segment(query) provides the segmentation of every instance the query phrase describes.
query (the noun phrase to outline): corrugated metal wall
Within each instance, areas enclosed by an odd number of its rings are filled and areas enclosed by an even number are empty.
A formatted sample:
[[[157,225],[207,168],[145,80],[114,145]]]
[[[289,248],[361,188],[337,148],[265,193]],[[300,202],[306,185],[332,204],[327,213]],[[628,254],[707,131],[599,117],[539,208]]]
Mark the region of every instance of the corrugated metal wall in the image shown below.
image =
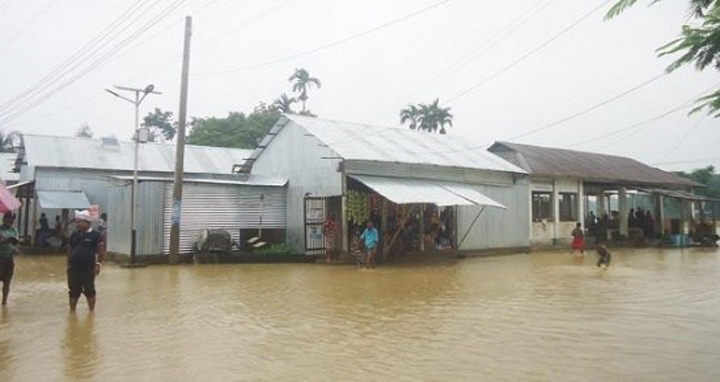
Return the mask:
[[[346,161],[343,168],[347,173],[425,178],[476,184],[478,190],[508,207],[507,211],[487,209],[462,246],[466,249],[476,249],[529,246],[529,183],[523,176],[508,173],[459,169],[435,166],[426,166],[358,161]],[[253,173],[289,177],[288,202],[288,242],[300,254],[304,249],[303,201],[306,193],[312,196],[339,196],[342,192],[342,175],[338,170],[337,155],[306,132],[302,127],[289,123],[272,142],[254,165]],[[478,210],[470,207],[459,210],[459,228],[463,233],[474,217]]]
[[[291,122],[285,127],[265,150],[253,167],[253,173],[271,176],[288,177],[289,185],[287,192],[287,230],[286,241],[297,254],[305,252],[304,201],[305,193],[314,196],[340,196],[342,192],[342,177],[338,169],[340,161],[335,153],[306,132],[303,128]]]
[[[508,187],[473,185],[475,189],[507,207],[507,210],[486,207],[479,220],[475,224],[460,248],[464,250],[521,247],[530,247],[530,220],[528,216],[530,210],[529,189],[529,182],[525,180],[518,180],[515,185]],[[480,209],[479,207],[458,207],[458,240],[460,240],[476,216]]]
[[[284,229],[286,225],[286,201],[285,188],[273,187],[202,184],[189,183],[184,186],[183,190],[180,241],[180,253],[194,253],[194,244],[204,229],[222,229],[230,232],[234,240],[240,241],[240,229],[258,229],[261,213],[263,228],[272,229]],[[164,230],[163,253],[169,253],[170,228],[172,220],[172,199],[173,187],[172,183],[166,183],[165,188],[164,216],[162,226]],[[261,207],[261,194],[263,197]]]
[[[47,190],[84,191],[91,203],[99,205],[102,212],[106,212],[109,218],[108,239],[108,251],[124,254],[130,254],[130,212],[131,186],[130,182],[113,180],[109,176],[113,174],[99,172],[61,169],[38,169],[36,175],[36,190]],[[162,253],[163,245],[163,230],[162,226],[164,191],[163,182],[141,182],[138,186],[138,206],[136,212],[138,232],[138,255],[154,255]],[[46,212],[52,227],[54,216],[61,211],[52,210],[44,211],[38,208],[38,219],[41,212]]]

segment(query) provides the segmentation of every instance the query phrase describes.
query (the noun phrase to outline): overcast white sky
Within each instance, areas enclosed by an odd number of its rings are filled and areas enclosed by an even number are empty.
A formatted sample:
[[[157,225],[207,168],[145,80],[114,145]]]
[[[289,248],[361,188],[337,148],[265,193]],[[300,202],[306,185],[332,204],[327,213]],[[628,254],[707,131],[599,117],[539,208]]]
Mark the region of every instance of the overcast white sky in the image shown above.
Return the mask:
[[[150,97],[142,104],[141,117],[156,107],[178,114],[184,16],[193,15],[189,115],[199,117],[224,116],[231,111],[249,111],[261,101],[269,103],[278,95],[291,90],[287,79],[296,67],[303,67],[322,81],[322,89],[311,91],[308,106],[319,117],[389,126],[398,125],[398,111],[409,103],[430,102],[436,97],[456,116],[449,134],[466,135],[480,142],[507,140],[565,119],[641,85],[638,90],[552,127],[512,140],[516,142],[624,155],[670,170],[690,169],[712,164],[720,169],[720,127],[718,121],[701,114],[687,116],[692,100],[720,83],[717,71],[696,72],[692,66],[659,78],[671,58],[658,58],[655,49],[677,36],[683,23],[689,23],[687,1],[664,1],[650,8],[646,0],[611,22],[602,19],[613,0],[531,0],[509,1],[449,0],[269,0],[265,1],[237,0],[0,0],[0,105],[16,102],[0,109],[0,129],[52,135],[71,135],[86,122],[97,134],[130,138],[133,124],[133,106],[107,94],[102,90],[115,84],[142,88],[151,83],[164,94]],[[102,38],[69,66],[55,70],[100,34]],[[127,10],[131,11],[115,31],[101,34]],[[49,75],[41,88],[24,98],[17,98]],[[116,52],[116,46],[127,39],[125,47]]]

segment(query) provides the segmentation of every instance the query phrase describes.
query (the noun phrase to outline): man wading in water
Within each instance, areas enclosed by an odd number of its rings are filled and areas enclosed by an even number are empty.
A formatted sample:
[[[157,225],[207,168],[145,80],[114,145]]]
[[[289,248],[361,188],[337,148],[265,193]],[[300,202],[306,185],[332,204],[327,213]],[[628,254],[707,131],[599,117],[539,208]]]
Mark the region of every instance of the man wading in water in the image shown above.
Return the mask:
[[[607,269],[607,268],[610,264],[611,259],[611,255],[607,249],[605,245],[598,245],[597,247],[596,245],[596,250],[599,256],[598,263],[597,261],[597,266],[603,269]]]
[[[101,263],[104,258],[104,248],[102,236],[98,231],[92,229],[90,225],[92,218],[88,210],[76,211],[75,216],[75,221],[76,231],[71,235],[70,242],[70,249],[68,255],[68,265],[67,270],[69,294],[69,302],[70,310],[74,313],[81,293],[86,296],[88,307],[91,312],[94,310],[96,299],[96,294],[94,282],[96,274],[99,274]]]
[[[368,221],[365,229],[361,235],[359,239],[364,239],[364,245],[367,252],[366,263],[366,268],[375,268],[374,259],[376,255],[377,251],[377,247],[379,240],[379,235],[377,230],[374,226],[372,221]]]
[[[16,245],[18,242],[18,234],[16,230],[13,226],[14,220],[14,215],[10,212],[6,212],[3,217],[3,223],[0,229],[0,279],[3,283],[2,294],[2,305],[6,305],[10,289],[10,285],[14,272],[14,255],[17,251]]]

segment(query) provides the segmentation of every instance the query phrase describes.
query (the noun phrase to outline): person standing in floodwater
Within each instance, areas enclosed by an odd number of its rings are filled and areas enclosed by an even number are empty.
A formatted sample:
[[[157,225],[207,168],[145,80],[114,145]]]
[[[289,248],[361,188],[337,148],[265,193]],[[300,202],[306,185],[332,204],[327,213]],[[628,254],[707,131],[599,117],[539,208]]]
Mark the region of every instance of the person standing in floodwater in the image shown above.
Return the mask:
[[[326,250],[325,259],[326,262],[331,262],[334,260],[336,249],[336,223],[334,214],[330,214],[326,219],[323,224],[323,230],[325,238],[325,252]]]
[[[598,263],[597,261],[597,266],[605,269],[609,266],[611,259],[611,255],[607,249],[605,245],[598,245],[597,247],[596,245],[596,250],[599,256]]]
[[[366,260],[366,264],[365,264],[367,268],[375,268],[374,259],[377,252],[377,246],[379,242],[379,234],[372,221],[368,221],[365,229],[361,235],[359,239],[364,239],[364,245],[367,253]]]
[[[70,236],[70,249],[68,255],[67,269],[69,296],[69,305],[71,312],[75,311],[80,295],[84,294],[87,300],[89,310],[93,312],[96,301],[96,292],[94,283],[96,275],[99,274],[102,261],[104,260],[104,248],[102,235],[97,230],[93,230],[90,224],[92,217],[88,210],[76,211],[75,216],[76,231]]]
[[[585,246],[585,242],[584,233],[580,222],[578,222],[573,230],[571,234],[573,236],[573,240],[571,246],[573,253],[577,251],[584,255]]]
[[[2,306],[7,305],[7,301],[10,289],[10,285],[14,272],[15,265],[14,262],[14,256],[17,251],[16,244],[19,243],[17,230],[13,226],[14,220],[14,216],[12,212],[6,212],[3,217],[3,223],[0,229],[0,279],[3,283],[2,292]]]
[[[108,240],[107,242],[108,224],[108,217],[106,213],[101,213],[100,216],[97,226],[98,231],[102,237],[103,243],[104,252],[107,252],[107,248]]]

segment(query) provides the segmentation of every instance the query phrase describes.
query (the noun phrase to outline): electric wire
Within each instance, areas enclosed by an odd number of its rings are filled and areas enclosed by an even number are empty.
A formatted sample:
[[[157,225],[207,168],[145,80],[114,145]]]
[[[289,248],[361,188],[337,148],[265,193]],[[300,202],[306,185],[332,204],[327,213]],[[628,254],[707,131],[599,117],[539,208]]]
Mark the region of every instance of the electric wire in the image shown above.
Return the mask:
[[[100,97],[105,93],[99,92],[91,96],[83,98],[77,101],[65,106],[37,117],[29,120],[32,121],[44,119],[63,111],[77,106],[86,102]],[[125,50],[126,51],[115,56],[116,57],[122,57],[133,49],[148,42],[169,29],[184,22],[184,18],[172,23],[161,30],[146,38],[129,48]],[[140,74],[136,74],[123,80],[123,82],[128,82],[141,75],[156,71],[172,63],[176,62],[182,58],[182,53],[170,60],[166,61],[152,69],[147,70]],[[200,7],[194,9],[189,13],[196,14],[204,12],[211,6],[219,2],[219,0],[210,0],[208,3]],[[260,18],[255,16],[243,24],[249,24]],[[237,5],[237,3],[233,2],[227,7],[223,8],[223,10]],[[202,46],[202,42],[196,45],[198,46]],[[263,12],[263,16],[268,12]]]
[[[536,47],[511,63],[480,82],[472,86],[444,103],[445,105],[464,96],[502,74],[524,60],[530,57],[544,48],[571,30],[610,2],[612,0],[605,0],[600,4],[584,14],[582,16]],[[472,151],[484,148],[492,142],[484,143],[483,144],[453,151],[427,152],[428,153],[437,154],[459,152],[465,152]],[[361,138],[349,139],[339,143],[351,142]],[[400,127],[396,126],[389,129]],[[378,134],[384,134],[382,132]]]
[[[447,81],[460,71],[482,56],[499,43],[508,38],[516,31],[535,16],[536,16],[556,0],[541,0],[536,2],[527,9],[484,39],[473,49],[458,60],[454,62],[429,80],[418,86],[403,98],[408,99],[412,99],[428,91],[428,88],[437,86]],[[400,107],[406,102],[401,103],[397,103],[377,114],[373,119],[377,119],[386,115]]]
[[[570,31],[580,24],[595,13],[607,5],[612,0],[606,0],[588,12],[572,23],[567,26],[547,40],[525,54],[521,56],[511,63],[463,91],[454,96],[449,98],[445,103],[447,104],[462,98],[493,80],[511,69],[528,58],[539,52],[550,44]]]
[[[226,70],[201,73],[196,74],[203,76],[208,75],[223,74],[261,68],[271,66],[298,58],[314,54],[357,39],[370,34],[408,20],[418,16],[448,3],[453,0],[443,0],[407,14],[401,17],[360,32],[345,37],[326,44],[321,45],[315,48],[276,59],[260,63],[238,68]]]
[[[640,89],[664,77],[669,73],[664,72],[659,75],[653,77],[645,81],[607,99],[575,113],[569,115],[553,122],[528,131],[505,139],[508,141],[513,141],[551,128],[559,125],[583,115],[615,101]]]
[[[712,157],[698,158],[690,160],[682,161],[668,162],[652,163],[652,165],[666,165],[685,164],[703,162],[705,162],[713,160],[720,160],[720,156],[715,156],[717,157]]]
[[[685,133],[680,140],[678,140],[674,146],[661,157],[660,161],[664,161],[685,143],[685,142],[697,129],[706,119],[708,115],[706,115],[701,118],[689,129]]]
[[[116,45],[111,49],[88,65],[86,68],[52,90],[36,99],[35,101],[8,115],[3,116],[0,120],[0,124],[5,124],[15,119],[26,112],[34,108],[61,90],[75,82],[100,66],[115,54],[122,49],[128,44],[144,33],[153,25],[163,18],[170,14],[187,0],[178,0],[165,8],[161,12],[141,26],[136,32],[127,37]]]
[[[67,68],[70,67],[85,56],[87,52],[96,48],[109,34],[114,33],[117,28],[123,25],[124,21],[140,10],[143,4],[143,0],[138,0],[129,7],[98,34],[84,45],[71,56],[58,66],[24,91],[14,98],[0,105],[0,113],[4,112],[14,105],[20,103],[43,87],[47,84],[57,80],[57,78],[64,74]]]
[[[563,147],[573,147],[582,145],[600,140],[604,138],[635,129],[636,129],[661,119],[685,109],[689,108],[698,97],[700,97],[716,87],[720,84],[713,85],[713,87],[706,89],[675,107],[669,110],[637,123],[632,124],[603,134],[592,138],[569,144]]]
[[[51,0],[38,12],[22,27],[17,30],[17,32],[12,35],[8,40],[4,42],[2,47],[0,47],[0,53],[6,48],[11,45],[14,40],[19,36],[27,29],[41,16],[58,1],[56,0]]]

